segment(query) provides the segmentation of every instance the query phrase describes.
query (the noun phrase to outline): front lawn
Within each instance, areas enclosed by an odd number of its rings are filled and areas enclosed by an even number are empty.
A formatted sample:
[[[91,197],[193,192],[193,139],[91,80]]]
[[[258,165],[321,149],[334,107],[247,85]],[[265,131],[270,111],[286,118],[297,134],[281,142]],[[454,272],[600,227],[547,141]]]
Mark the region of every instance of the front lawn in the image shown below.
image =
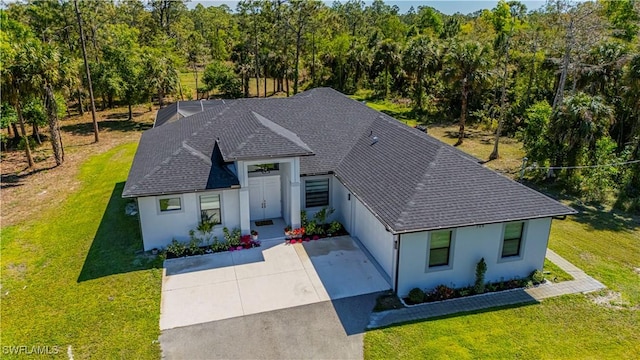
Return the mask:
[[[99,155],[95,155],[82,165],[79,176],[80,184],[76,189],[69,189],[69,195],[31,219],[13,226],[3,228],[1,241],[2,263],[1,313],[2,317],[2,346],[57,346],[62,356],[66,357],[69,348],[75,358],[115,358],[154,359],[160,356],[158,343],[161,278],[160,262],[137,252],[142,248],[137,219],[123,215],[126,201],[121,198],[121,193],[136,147],[137,142],[119,146]]]

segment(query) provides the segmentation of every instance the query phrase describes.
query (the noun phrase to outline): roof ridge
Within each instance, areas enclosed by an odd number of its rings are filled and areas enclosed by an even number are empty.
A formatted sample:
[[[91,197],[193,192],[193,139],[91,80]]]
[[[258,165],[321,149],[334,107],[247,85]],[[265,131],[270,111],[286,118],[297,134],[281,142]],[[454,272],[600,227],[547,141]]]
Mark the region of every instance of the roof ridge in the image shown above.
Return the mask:
[[[290,130],[280,125],[275,123],[267,118],[258,113],[254,111],[250,111],[253,115],[263,127],[269,130],[275,134],[285,139],[306,150],[313,152],[313,151],[297,134]]]
[[[194,131],[184,139],[182,141],[180,146],[168,156],[166,157],[156,166],[149,172],[142,177],[137,183],[132,185],[131,189],[137,188],[140,183],[157,172],[165,165],[169,162],[184,149],[189,151],[190,154],[203,160],[202,157],[206,157],[203,153],[192,147],[187,144],[188,140],[192,139],[203,128],[235,104],[233,101],[232,103],[227,105],[217,114],[203,123],[198,130]],[[193,121],[197,120],[196,115],[203,115],[211,110],[212,111],[216,109],[210,109],[203,112],[184,118],[180,121]],[[150,130],[159,129],[159,127],[150,129]],[[182,122],[179,126],[183,126]],[[211,162],[209,158],[209,165]],[[201,158],[198,154],[202,155]]]

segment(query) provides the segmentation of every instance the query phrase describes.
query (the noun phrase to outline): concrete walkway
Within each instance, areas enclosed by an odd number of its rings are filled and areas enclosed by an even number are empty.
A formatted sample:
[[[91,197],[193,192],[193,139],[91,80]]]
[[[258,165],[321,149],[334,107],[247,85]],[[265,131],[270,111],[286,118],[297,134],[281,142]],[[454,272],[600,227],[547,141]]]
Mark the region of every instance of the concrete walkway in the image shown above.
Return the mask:
[[[581,293],[586,293],[600,290],[606,288],[603,284],[589,276],[581,270],[548,248],[545,257],[572,276],[574,280],[557,283],[547,283],[533,288],[513,290],[472,296],[444,301],[429,303],[396,310],[372,313],[368,327],[370,329],[389,326],[396,323],[416,321],[463,312],[469,312],[484,309],[531,302],[539,302],[544,299],[568,294]]]

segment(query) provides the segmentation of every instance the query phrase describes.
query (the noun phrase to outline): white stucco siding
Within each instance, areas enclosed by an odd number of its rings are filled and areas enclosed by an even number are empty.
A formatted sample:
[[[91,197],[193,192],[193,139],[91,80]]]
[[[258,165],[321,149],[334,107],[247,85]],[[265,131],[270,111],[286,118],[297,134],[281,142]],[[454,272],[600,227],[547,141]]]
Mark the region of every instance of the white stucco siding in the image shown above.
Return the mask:
[[[354,207],[352,228],[350,233],[359,239],[390,278],[393,272],[393,233],[386,231],[385,226],[356,198],[353,195],[350,200]]]
[[[222,225],[217,225],[214,230],[214,236],[222,237],[222,228],[225,226],[231,229],[240,227],[239,194],[238,190],[218,191],[191,193],[160,196],[138,197],[139,216],[145,250],[166,247],[173,238],[186,242],[189,238],[189,230],[196,228],[200,219],[200,211],[199,196],[209,194],[221,194]],[[159,200],[165,198],[173,198],[178,196],[181,200],[181,210],[165,212],[160,212],[159,205]]]
[[[459,228],[453,229],[450,259],[450,265],[439,268],[427,268],[429,232],[422,232],[402,234],[400,241],[400,254],[397,292],[401,296],[405,296],[413,288],[430,289],[441,284],[453,287],[463,287],[473,284],[475,280],[475,268],[478,261],[484,257],[487,266],[486,281],[493,282],[528,276],[533,270],[542,268],[548,242],[548,237],[552,218],[544,218],[526,221],[523,232],[520,256],[511,258],[501,258],[501,251],[504,227],[504,223]]]
[[[351,232],[351,220],[352,212],[351,205],[352,207],[351,200],[353,198],[350,193],[342,183],[336,178],[334,178],[332,184],[333,185],[332,198],[333,208],[335,209],[334,218],[342,224],[348,232]]]

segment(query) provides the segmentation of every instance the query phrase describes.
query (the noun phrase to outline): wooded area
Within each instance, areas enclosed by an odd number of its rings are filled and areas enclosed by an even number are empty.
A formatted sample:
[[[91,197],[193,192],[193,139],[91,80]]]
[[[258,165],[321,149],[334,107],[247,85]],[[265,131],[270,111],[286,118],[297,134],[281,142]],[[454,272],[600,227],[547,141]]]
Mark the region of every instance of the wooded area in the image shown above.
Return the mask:
[[[495,131],[495,146],[489,160],[499,157],[499,138],[505,135],[520,139],[528,156],[526,178],[555,182],[562,189],[596,202],[612,201],[625,210],[640,211],[640,163],[632,162],[640,158],[640,2],[636,0],[586,2],[549,1],[542,10],[530,11],[519,1],[499,1],[494,9],[468,14],[445,15],[426,5],[403,13],[379,0],[368,5],[358,0],[336,2],[330,5],[319,1],[240,1],[235,10],[225,5],[206,7],[199,3],[190,10],[184,1],[31,1],[11,3],[1,10],[0,57],[2,76],[2,140],[4,149],[23,149],[30,168],[34,165],[30,150],[41,142],[39,128],[48,126],[56,164],[64,163],[64,148],[59,133],[59,119],[91,110],[94,94],[96,107],[103,109],[119,105],[132,105],[192,98],[193,90],[180,83],[180,73],[192,72],[199,97],[288,96],[313,87],[329,86],[347,94],[365,94],[370,101],[387,100],[409,108],[410,116],[422,124],[460,123],[458,144],[463,143],[465,125],[481,126]],[[97,123],[94,115],[95,141],[99,141]]]

